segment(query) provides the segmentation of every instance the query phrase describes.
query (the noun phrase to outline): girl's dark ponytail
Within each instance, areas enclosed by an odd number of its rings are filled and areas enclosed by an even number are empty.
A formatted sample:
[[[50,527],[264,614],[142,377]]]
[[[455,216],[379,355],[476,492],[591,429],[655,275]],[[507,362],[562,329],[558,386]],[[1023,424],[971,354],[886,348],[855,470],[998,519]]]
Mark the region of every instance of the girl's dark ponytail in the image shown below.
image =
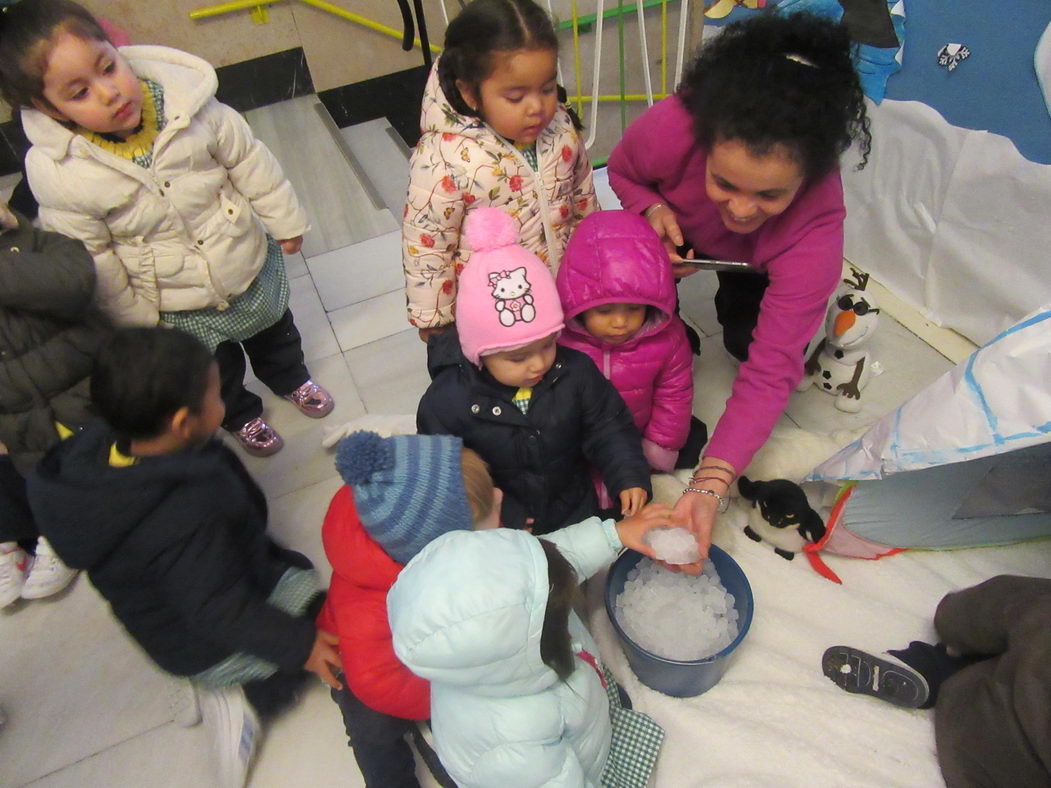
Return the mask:
[[[575,130],[579,132],[585,128],[581,118],[573,107],[569,103],[566,89],[561,85],[557,85],[557,96],[559,103],[565,107]]]
[[[547,559],[549,592],[540,641],[540,649],[542,661],[557,674],[560,680],[565,681],[573,673],[575,666],[568,623],[574,594],[577,586],[577,578],[573,567],[552,543],[540,538],[539,542]]]
[[[456,83],[459,78],[457,66],[461,58],[461,54],[457,48],[446,48],[439,59],[437,67],[440,86],[451,107],[457,112],[467,117],[478,117],[478,112],[470,107],[463,98]]]

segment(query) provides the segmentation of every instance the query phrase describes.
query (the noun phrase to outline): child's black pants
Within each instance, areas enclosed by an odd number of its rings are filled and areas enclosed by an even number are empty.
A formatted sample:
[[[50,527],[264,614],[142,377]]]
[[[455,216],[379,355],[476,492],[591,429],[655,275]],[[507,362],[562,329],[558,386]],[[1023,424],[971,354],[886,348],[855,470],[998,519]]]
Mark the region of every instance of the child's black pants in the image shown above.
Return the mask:
[[[246,353],[257,378],[275,393],[282,396],[289,394],[309,379],[302,349],[301,337],[290,310],[286,310],[283,316],[273,325],[242,342],[223,342],[216,348],[215,355],[220,371],[221,393],[226,409],[223,428],[236,432],[248,422],[262,415],[263,408],[261,399],[245,387]]]

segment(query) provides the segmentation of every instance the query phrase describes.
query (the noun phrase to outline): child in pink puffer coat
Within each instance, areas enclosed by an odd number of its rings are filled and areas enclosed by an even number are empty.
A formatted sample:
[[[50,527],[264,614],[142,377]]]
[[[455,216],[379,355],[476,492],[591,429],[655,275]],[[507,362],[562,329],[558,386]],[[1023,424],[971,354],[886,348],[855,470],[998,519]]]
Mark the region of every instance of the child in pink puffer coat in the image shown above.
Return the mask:
[[[703,423],[691,416],[693,387],[692,356],[684,326],[676,313],[677,296],[670,260],[661,242],[646,220],[631,212],[621,210],[595,212],[582,221],[568,243],[556,280],[565,316],[565,328],[558,343],[586,353],[623,396],[643,437],[643,451],[653,469],[666,472],[683,467],[694,467],[707,436]]]

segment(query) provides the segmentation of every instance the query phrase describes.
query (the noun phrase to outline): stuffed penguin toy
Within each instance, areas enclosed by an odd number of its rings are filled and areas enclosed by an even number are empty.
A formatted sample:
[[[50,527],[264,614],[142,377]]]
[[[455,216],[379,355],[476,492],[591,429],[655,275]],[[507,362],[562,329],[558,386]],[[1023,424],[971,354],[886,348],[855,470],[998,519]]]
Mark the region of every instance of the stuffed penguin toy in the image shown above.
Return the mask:
[[[797,484],[786,479],[777,479],[769,481],[752,481],[745,476],[738,478],[738,488],[741,498],[752,503],[748,524],[744,529],[744,534],[754,541],[770,543],[776,553],[787,560],[792,560],[805,544],[817,542],[825,535],[825,524],[821,517],[812,507],[803,489]]]

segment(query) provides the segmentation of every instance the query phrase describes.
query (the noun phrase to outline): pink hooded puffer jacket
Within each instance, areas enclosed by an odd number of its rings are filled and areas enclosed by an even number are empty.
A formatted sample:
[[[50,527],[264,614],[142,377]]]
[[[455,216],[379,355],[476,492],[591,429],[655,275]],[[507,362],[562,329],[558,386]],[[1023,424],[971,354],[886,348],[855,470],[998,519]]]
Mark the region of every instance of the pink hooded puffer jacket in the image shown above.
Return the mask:
[[[658,470],[672,471],[677,454],[689,434],[693,387],[692,356],[683,324],[674,313],[677,299],[670,261],[662,244],[646,220],[635,213],[620,211],[600,211],[584,218],[569,241],[556,280],[567,322],[559,343],[587,353],[624,398],[643,437],[643,447],[651,466]],[[638,303],[652,307],[644,325],[634,337],[622,345],[612,346],[593,337],[585,328],[580,315],[589,308],[611,303]]]

